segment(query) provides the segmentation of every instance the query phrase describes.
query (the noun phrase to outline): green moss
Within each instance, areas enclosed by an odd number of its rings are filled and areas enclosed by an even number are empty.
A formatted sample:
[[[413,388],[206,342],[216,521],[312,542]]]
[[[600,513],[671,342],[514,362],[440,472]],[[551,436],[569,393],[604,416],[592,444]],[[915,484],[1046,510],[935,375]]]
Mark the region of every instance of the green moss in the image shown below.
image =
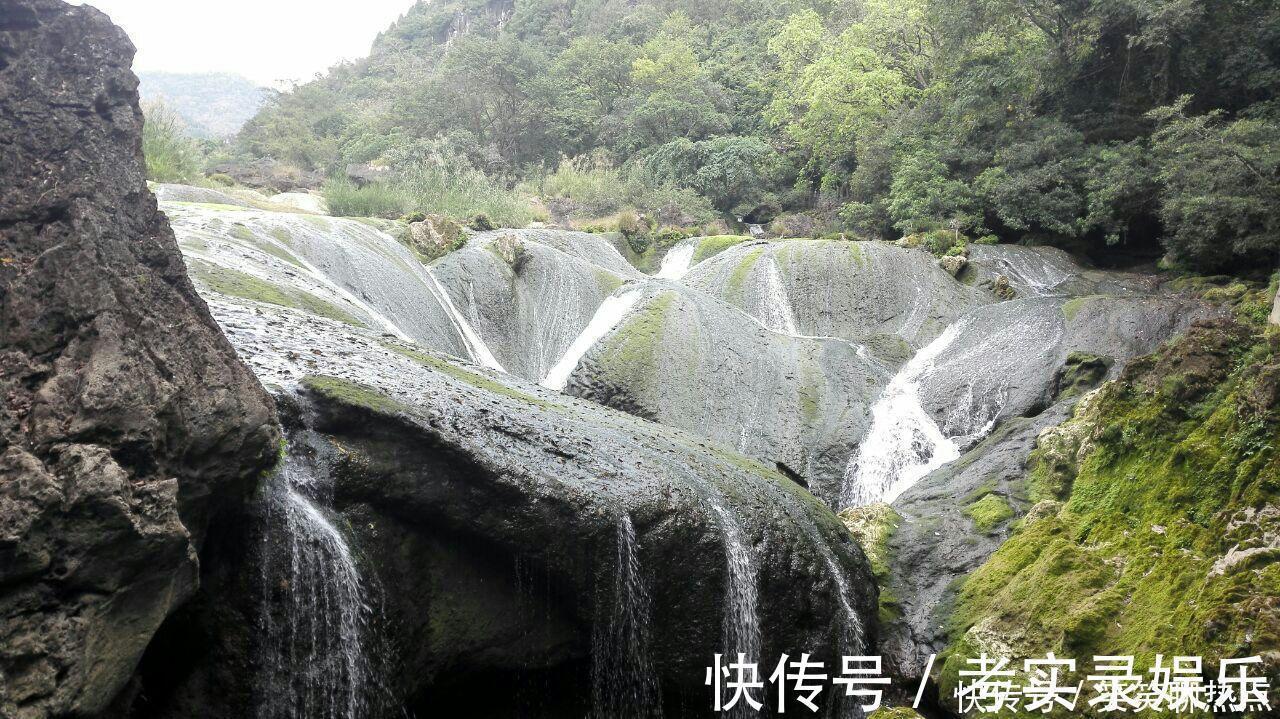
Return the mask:
[[[1069,321],[1073,321],[1086,304],[1094,298],[1090,296],[1074,298],[1065,303],[1062,307],[1062,312],[1065,318]]]
[[[254,233],[245,225],[236,222],[232,227],[229,234],[233,237],[240,240],[253,242],[256,239]]]
[[[990,532],[1013,517],[1014,513],[1007,500],[1003,497],[994,493],[989,493],[964,508],[963,514],[973,520],[977,529],[983,532]]]
[[[383,346],[424,366],[438,370],[460,381],[491,393],[522,401],[537,406],[547,408],[556,406],[551,403],[485,376],[431,355],[402,345],[391,343],[383,343]]]
[[[598,284],[602,293],[611,294],[624,284],[624,280],[608,270],[597,268],[595,272]]]
[[[864,269],[867,265],[867,259],[859,242],[848,242],[849,250],[854,262],[859,267]]]
[[[218,203],[186,202],[175,202],[166,203],[174,206],[200,208],[225,212],[242,212],[249,211],[254,208],[237,205]]]
[[[320,230],[324,231],[328,231],[331,229],[331,225],[329,221],[323,217],[312,215],[303,215],[303,220]]]
[[[396,414],[409,411],[405,405],[371,388],[339,378],[322,375],[304,377],[301,384],[307,389],[344,404],[361,407],[385,414]]]
[[[881,623],[888,623],[902,616],[901,602],[894,590],[889,564],[890,540],[900,525],[903,517],[885,503],[847,509],[840,512],[838,517],[862,548],[867,557],[880,589],[879,600],[879,614]]]
[[[622,375],[621,379],[642,382],[646,380],[652,381],[656,369],[655,352],[661,345],[661,340],[666,324],[667,315],[674,303],[678,294],[673,291],[664,291],[635,313],[610,336],[604,350],[609,360],[606,364]]]
[[[890,708],[882,708],[869,715],[868,719],[921,719],[921,715],[912,709],[904,707],[894,707]]]
[[[727,293],[732,297],[741,297],[746,280],[750,272],[764,252],[764,247],[759,247],[748,252],[737,264],[731,274],[727,283]]]
[[[300,310],[355,326],[363,326],[355,317],[328,302],[305,291],[277,286],[246,273],[194,259],[191,264],[195,278],[211,290],[221,294]]]
[[[953,687],[961,659],[1001,645],[1038,657],[1049,651],[1078,658],[1099,654],[1133,655],[1148,667],[1154,655],[1202,655],[1210,662],[1223,656],[1276,656],[1280,649],[1280,610],[1273,600],[1280,592],[1280,552],[1254,552],[1241,562],[1239,551],[1280,530],[1280,458],[1274,439],[1280,431],[1280,411],[1271,393],[1264,400],[1251,393],[1258,382],[1277,382],[1280,338],[1255,336],[1240,348],[1225,329],[1196,330],[1163,352],[1159,361],[1138,360],[1124,380],[1106,386],[1061,429],[1066,439],[1057,461],[1076,463],[1073,479],[1041,493],[1064,496],[1067,502],[1039,504],[1000,549],[963,584],[948,624],[952,640],[943,674],[943,692]],[[1231,370],[1201,392],[1201,409],[1192,413],[1161,381],[1166,375],[1193,372],[1205,359],[1202,347],[1223,347],[1218,356]]]
[[[706,236],[700,240],[690,263],[695,264],[711,257],[729,248],[751,239],[747,236],[733,235]]]

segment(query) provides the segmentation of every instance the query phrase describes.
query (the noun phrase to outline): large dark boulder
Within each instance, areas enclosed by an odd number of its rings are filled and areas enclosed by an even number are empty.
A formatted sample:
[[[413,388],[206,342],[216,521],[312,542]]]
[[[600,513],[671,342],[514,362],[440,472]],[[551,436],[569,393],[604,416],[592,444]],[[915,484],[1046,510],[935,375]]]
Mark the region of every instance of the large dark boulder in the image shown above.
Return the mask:
[[[198,586],[198,552],[208,524],[221,511],[234,508],[277,450],[272,403],[226,342],[187,278],[173,235],[145,185],[140,141],[142,124],[129,40],[100,11],[49,0],[0,0],[0,227],[0,591],[0,715],[8,717],[82,716],[100,713],[127,683],[155,630]]]

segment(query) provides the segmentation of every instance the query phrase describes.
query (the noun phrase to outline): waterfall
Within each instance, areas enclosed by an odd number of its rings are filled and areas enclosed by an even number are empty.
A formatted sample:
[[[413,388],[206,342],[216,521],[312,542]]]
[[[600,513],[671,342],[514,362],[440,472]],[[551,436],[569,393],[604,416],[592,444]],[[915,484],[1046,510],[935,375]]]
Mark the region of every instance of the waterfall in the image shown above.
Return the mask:
[[[843,506],[856,506],[880,502],[891,502],[910,486],[933,470],[959,457],[959,447],[947,438],[920,402],[920,382],[931,370],[937,357],[953,343],[961,331],[963,322],[950,326],[937,338],[917,353],[892,379],[872,408],[872,427],[845,469],[841,501]]]
[[[726,610],[723,620],[723,634],[725,654],[735,658],[738,653],[746,654],[748,661],[761,661],[762,638],[759,624],[756,570],[751,553],[747,547],[742,529],[736,518],[718,498],[711,498],[710,503],[718,518],[722,533],[729,577],[726,588]]]
[[[592,662],[593,719],[662,719],[661,689],[653,669],[650,652],[651,597],[641,572],[635,530],[630,516],[624,513],[617,527],[615,581],[607,619],[600,610],[593,631]]]
[[[428,285],[434,293],[461,337],[473,361],[487,367],[502,372],[506,372],[497,360],[484,341],[458,309],[445,289],[439,282],[429,267],[423,267],[423,273],[428,281]]]
[[[660,269],[656,276],[660,279],[679,280],[683,278],[691,268],[692,260],[698,245],[696,241],[684,241],[671,248],[663,258]]]
[[[631,285],[625,285],[603,301],[587,325],[541,382],[543,386],[560,391],[566,387],[569,378],[584,355],[603,337],[618,324],[635,305],[642,295],[642,288]]]
[[[814,546],[818,548],[827,567],[829,575],[836,585],[837,591],[837,599],[842,617],[839,645],[840,656],[863,656],[866,652],[865,630],[852,600],[852,591],[847,579],[828,543],[818,536],[814,540]],[[859,705],[837,690],[829,704],[828,716],[844,719],[862,719],[864,713]]]
[[[794,317],[794,312],[776,260],[771,254],[764,263],[761,294],[758,299],[758,311],[750,314],[758,316],[765,327],[773,331],[793,336],[797,335],[797,329]]]
[[[365,634],[371,611],[353,554],[342,535],[321,506],[331,496],[332,488],[320,444],[304,432],[293,438],[288,453],[268,485],[267,528],[262,549],[263,629],[261,656],[263,671],[257,707],[258,719],[355,719],[370,715],[374,683],[366,646]]]
[[[727,578],[725,594],[725,609],[722,619],[723,654],[734,662],[740,653],[746,656],[746,662],[764,662],[758,607],[758,590],[755,564],[738,520],[724,505],[721,500],[713,495],[707,499],[719,519],[727,564]],[[744,702],[740,702],[727,714],[735,719],[746,719],[755,715]]]

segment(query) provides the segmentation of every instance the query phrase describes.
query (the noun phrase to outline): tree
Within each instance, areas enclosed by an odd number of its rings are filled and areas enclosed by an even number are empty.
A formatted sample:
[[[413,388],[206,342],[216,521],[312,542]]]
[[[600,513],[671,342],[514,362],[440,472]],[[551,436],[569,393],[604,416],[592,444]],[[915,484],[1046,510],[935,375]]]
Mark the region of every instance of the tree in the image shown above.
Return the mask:
[[[1191,117],[1184,112],[1192,98],[1184,96],[1172,105],[1154,110],[1150,116],[1160,124],[1152,142],[1159,164],[1158,178],[1163,186],[1158,209],[1166,230],[1165,246],[1174,260],[1211,269],[1229,269],[1253,258],[1273,265],[1280,250],[1280,123],[1268,117],[1249,117],[1228,121],[1217,111]]]

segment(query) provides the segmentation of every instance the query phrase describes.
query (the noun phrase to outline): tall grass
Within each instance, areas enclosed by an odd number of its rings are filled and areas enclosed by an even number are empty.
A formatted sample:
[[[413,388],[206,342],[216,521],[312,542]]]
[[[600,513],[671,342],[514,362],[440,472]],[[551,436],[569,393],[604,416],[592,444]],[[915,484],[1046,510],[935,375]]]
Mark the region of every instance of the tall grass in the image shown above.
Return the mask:
[[[702,223],[714,219],[715,213],[709,201],[691,189],[681,188],[653,176],[640,165],[634,164],[619,168],[601,160],[585,157],[563,160],[555,171],[529,184],[530,189],[545,198],[568,200],[573,204],[573,214],[584,217],[596,217],[630,209],[644,213],[662,224],[683,225]]]
[[[477,215],[484,215],[495,225],[501,227],[525,227],[533,218],[534,214],[529,202],[518,193],[495,181],[473,167],[463,157],[439,152],[430,152],[400,159],[395,165],[397,172],[394,179],[359,187],[344,179],[331,180],[322,190],[332,212],[337,215],[394,218],[414,212],[441,214],[464,222]]]
[[[516,192],[493,180],[480,171],[466,165],[428,160],[412,166],[401,176],[400,185],[414,201],[413,210],[441,214],[460,219],[482,214],[486,216],[496,225],[502,227],[523,227],[533,220],[533,211],[529,203]]]
[[[201,177],[201,151],[197,142],[186,134],[185,126],[177,114],[162,103],[152,102],[144,105],[143,147],[147,178],[152,181],[191,184]]]
[[[395,185],[384,183],[376,183],[360,187],[346,179],[330,179],[322,189],[322,193],[332,214],[337,216],[382,218],[393,219],[410,212],[411,200],[403,190]]]

